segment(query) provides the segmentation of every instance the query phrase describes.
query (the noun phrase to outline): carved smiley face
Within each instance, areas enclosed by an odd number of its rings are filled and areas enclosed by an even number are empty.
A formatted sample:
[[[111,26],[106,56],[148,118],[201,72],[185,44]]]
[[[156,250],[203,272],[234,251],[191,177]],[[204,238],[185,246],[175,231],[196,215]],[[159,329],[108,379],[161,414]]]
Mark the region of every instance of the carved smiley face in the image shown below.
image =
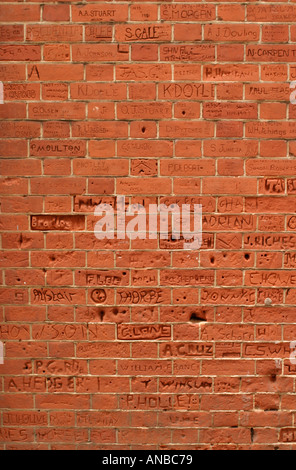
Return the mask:
[[[100,304],[104,303],[107,297],[106,292],[104,289],[96,289],[91,292],[91,298],[95,303]]]

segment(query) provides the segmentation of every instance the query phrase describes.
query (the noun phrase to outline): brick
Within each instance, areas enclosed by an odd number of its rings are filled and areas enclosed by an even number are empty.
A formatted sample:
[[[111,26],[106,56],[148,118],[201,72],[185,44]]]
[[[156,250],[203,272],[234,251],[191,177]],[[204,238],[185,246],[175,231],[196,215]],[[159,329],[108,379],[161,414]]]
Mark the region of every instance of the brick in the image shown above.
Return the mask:
[[[44,122],[43,125],[43,136],[46,138],[51,138],[49,137],[57,138],[57,137],[61,138],[70,137],[70,127],[69,123],[65,122],[55,121],[51,121],[53,122]]]
[[[191,62],[210,61],[215,59],[215,46],[210,44],[200,45],[188,45],[184,45],[170,46],[164,45],[160,45],[160,60],[165,61],[182,62],[185,60],[190,60]]]
[[[118,121],[107,121],[103,123],[97,122],[90,122],[80,121],[82,122],[72,123],[72,136],[79,138],[83,135],[85,137],[93,137],[93,138],[101,136],[103,138],[127,137],[128,130],[127,123]]]
[[[13,141],[15,140],[1,140],[0,143],[0,152],[3,158],[4,157],[26,157],[27,155],[27,144],[25,140]]]
[[[56,143],[51,140],[31,140],[30,147],[30,155],[44,157],[61,156],[66,157],[64,156],[80,157],[85,156],[86,152],[86,145],[85,141],[77,140],[68,140],[64,141],[60,140]],[[63,110],[63,107],[59,108]]]
[[[102,62],[111,61],[125,61],[129,59],[129,51],[128,46],[123,45],[119,48],[117,45],[109,44],[105,45],[81,44],[76,44],[72,46],[72,53],[74,62],[97,61],[104,61]]]
[[[174,27],[174,37],[175,41],[182,41],[191,42],[199,40],[201,40],[202,36],[202,30],[201,25],[197,24],[175,24]]]
[[[224,64],[222,65],[208,65],[204,66],[204,70],[203,79],[207,81],[240,81],[255,81],[259,79],[259,67],[249,64],[240,64],[242,65],[234,64]]]
[[[66,83],[56,84],[47,83],[42,85],[42,96],[44,100],[55,101],[66,101],[68,98],[68,86]]]
[[[89,41],[93,41],[97,42],[100,41],[105,42],[109,42],[112,40],[113,34],[113,30],[114,30],[113,26],[104,24],[102,25],[99,24],[95,25],[89,25],[85,27],[85,35],[87,42]]]
[[[10,4],[5,4],[1,6],[0,22],[23,22],[40,21],[40,5],[13,5],[13,8]]]
[[[2,175],[9,176],[15,176],[21,174],[24,176],[35,175],[41,175],[41,162],[37,160],[32,159],[22,160],[14,159],[16,160],[3,160],[0,164],[0,170]]]
[[[141,5],[133,4],[130,7],[130,12],[131,20],[134,21],[150,21],[157,20],[158,18],[158,12],[157,5],[151,4],[153,5],[139,4]]]
[[[44,48],[44,60],[47,61],[58,61],[56,62],[63,61],[70,61],[70,45],[68,44],[45,44],[43,50]]]
[[[285,119],[286,115],[286,106],[284,103],[280,103],[276,106],[275,107],[273,103],[262,103],[260,107],[260,117],[263,119],[271,119],[269,118],[276,119]]]
[[[130,136],[133,138],[156,138],[157,136],[157,123],[154,121],[134,121],[130,123]]]
[[[101,120],[106,120],[106,119],[110,120],[115,119],[115,103],[106,103],[96,102],[93,104],[89,104],[88,107],[88,116],[91,118],[95,118]]]
[[[240,119],[238,118],[247,119],[252,119],[257,118],[258,115],[257,104],[249,103],[242,103],[244,104],[234,103],[208,102],[203,104],[203,117],[206,119],[215,119],[219,118],[224,119]]]
[[[3,121],[0,126],[0,136],[5,138],[6,137],[13,137],[15,136],[19,138],[25,137],[26,138],[32,138],[40,136],[40,123],[29,122],[25,123],[14,121]]]
[[[192,80],[200,80],[201,74],[201,66],[196,64],[192,64],[188,65],[184,64],[175,64],[174,67],[174,76],[175,80],[191,81]]]
[[[73,182],[72,178],[34,178],[31,182],[31,188],[33,194],[69,194],[84,193],[86,188],[86,184],[85,179],[81,178],[76,178]]]
[[[295,12],[295,7],[293,4],[290,9],[284,5],[280,5],[274,9],[272,5],[263,6],[259,5],[247,5],[247,18],[249,21],[264,22],[290,22],[292,17]]]
[[[214,142],[210,141],[204,141],[204,155],[208,157],[253,157],[257,156],[258,150],[258,143],[253,140],[231,140],[229,139],[225,140],[216,139]]]
[[[246,54],[247,60],[252,61],[259,62],[257,61],[269,62],[270,57],[276,58],[278,62],[285,62],[288,57],[291,62],[293,62],[296,60],[294,56],[293,50],[293,46],[288,45],[282,46],[284,45],[270,45],[272,46],[267,45],[257,46],[247,46]]]
[[[195,159],[195,160],[186,159],[182,160],[176,159],[172,162],[171,160],[162,160],[160,170],[161,175],[166,176],[186,176],[189,171],[192,176],[209,175],[214,175],[215,171],[215,162],[209,159],[205,161]]]
[[[2,212],[21,212],[19,213],[28,212],[35,212],[42,211],[43,205],[42,198],[38,197],[20,197],[14,196],[16,197],[1,197]]]
[[[165,5],[167,4],[161,6],[161,19],[168,21],[184,21],[188,22],[193,21],[210,21],[215,19],[215,10],[213,5],[209,5],[205,6],[201,5]]]
[[[117,25],[115,31],[115,37],[118,42],[150,42],[166,42],[171,40],[171,26],[166,24],[161,25],[157,24],[151,24],[138,24],[129,26],[125,25]]]
[[[25,80],[26,76],[26,67],[25,65],[17,64],[0,64],[0,70],[3,81],[4,81]]]
[[[2,41],[4,42],[8,42],[23,41],[24,39],[24,26],[22,25],[2,25],[4,26],[0,26],[0,36]]]
[[[184,121],[179,123],[175,123],[172,121],[168,121],[166,122],[164,121],[160,123],[160,133],[161,137],[186,137],[190,138],[198,136],[201,137],[209,137],[213,136],[214,131],[214,127],[213,123],[208,123],[204,121],[200,122]]]
[[[27,101],[32,100],[36,100],[40,99],[40,86],[36,84],[25,85],[21,84],[6,84],[4,91],[4,97],[5,101],[16,101],[25,100]]]
[[[69,25],[28,25],[26,33],[26,40],[34,42],[49,42],[51,41],[62,42],[67,40],[69,42],[77,42],[82,40],[82,33],[83,35],[82,27]],[[67,21],[69,18],[63,20],[63,14],[60,18],[57,9],[51,16],[57,19],[50,19],[47,21]],[[49,11],[46,12],[46,7],[51,7],[45,5],[44,15],[50,16]],[[54,7],[68,7],[65,5],[57,5]]]
[[[218,18],[223,21],[244,21],[245,17],[245,7],[244,5],[236,4],[231,5],[227,4],[221,4],[223,5],[218,5]]]
[[[37,69],[33,68],[29,66],[28,71],[29,79],[36,81],[51,81],[64,80],[66,76],[69,81],[75,81],[83,79],[83,67],[77,64],[65,65],[52,65],[42,64],[37,66]]]
[[[10,45],[6,46],[1,49],[0,56],[0,61],[7,61],[11,60],[18,61],[37,61],[41,60],[41,47],[39,46]]]
[[[223,100],[237,100],[242,99],[243,95],[243,85],[240,83],[228,83],[224,84],[220,83],[217,86],[217,98]]]
[[[89,100],[93,99],[112,100],[122,100],[127,98],[126,84],[99,84],[101,85],[91,84],[76,83],[71,85],[71,98],[76,99],[85,99]]]
[[[145,45],[139,44],[133,44],[131,47],[131,56],[133,61],[146,61],[148,62],[153,61],[157,61],[158,59],[158,46],[153,44],[143,44]]]
[[[70,20],[70,6],[68,5],[44,5],[43,12],[43,20],[46,21],[66,21]]]
[[[34,120],[35,119],[39,121],[42,120],[46,120],[51,118],[55,119],[78,120],[82,120],[85,116],[85,107],[84,103],[57,103],[51,104],[52,103],[41,104],[33,104],[29,105],[29,117]]]
[[[159,157],[169,157],[173,155],[173,147],[171,142],[163,140],[162,141],[152,140],[143,141],[135,140],[130,140],[126,141],[118,141],[118,156],[125,157],[137,157],[140,153],[142,157]]]
[[[135,102],[131,104],[122,102],[117,104],[117,113],[118,119],[127,120],[135,119],[138,120],[139,118],[146,119],[152,119],[159,120],[164,118],[168,118],[172,117],[172,111],[171,107],[169,103],[159,103],[151,102],[144,103],[140,102],[140,103]]]
[[[244,174],[244,170],[243,161],[235,159],[232,159],[228,158],[230,159],[220,160],[218,163],[218,173],[219,175],[230,176],[241,176]]]
[[[48,159],[43,161],[43,167],[44,175],[61,175],[70,176],[71,174],[71,163],[69,160],[65,159],[51,160],[53,159]],[[69,211],[71,207],[69,203],[68,208]],[[45,203],[48,202],[45,199]],[[52,210],[53,206],[52,204],[51,208]]]
[[[148,194],[158,194],[161,187],[161,194],[166,194],[171,192],[171,181],[167,178],[156,179],[150,178],[143,178],[138,182],[132,178],[127,178],[123,179],[119,178],[117,181],[117,190],[119,194],[143,194],[144,191]]]
[[[113,77],[113,65],[109,64],[100,65],[86,64],[86,75],[87,81],[112,81]]]
[[[244,49],[243,45],[239,44],[218,44],[217,49],[217,56],[218,60],[225,61],[243,61],[244,59]]]
[[[264,42],[275,42],[275,43],[284,41],[284,39],[288,40],[289,33],[288,29],[288,25],[263,25],[262,30],[262,38]],[[294,37],[295,31],[295,29],[292,25],[291,32],[291,36]]]
[[[93,5],[77,6],[72,6],[72,21],[85,23],[86,22],[96,22],[101,21],[106,22],[122,22],[128,20],[128,6],[123,4],[119,5],[109,6],[102,3],[97,3]]]
[[[241,42],[254,42],[259,40],[259,36],[260,32],[259,26],[255,25],[230,24],[230,26],[226,25],[221,26],[219,25],[211,25],[205,24],[205,39],[210,41]],[[236,12],[233,8],[235,9],[239,7],[238,5],[232,5],[232,22]],[[229,8],[227,4],[226,7]],[[221,10],[218,12],[221,13]]]
[[[165,83],[158,86],[159,93],[159,97],[163,99],[181,99],[186,100],[196,99],[207,100],[214,97],[214,89],[213,85],[207,84],[197,84],[169,83]]]
[[[115,166],[113,160],[109,160],[107,159],[91,161],[82,159],[75,159],[73,170],[75,175],[82,175],[86,176],[91,173],[92,174],[96,173],[99,176],[104,176],[108,175],[112,176],[121,176],[128,175],[129,166],[127,160],[123,160],[117,159]]]
[[[198,103],[183,102],[179,102],[175,104],[174,109],[174,117],[178,118],[179,119],[186,119],[190,118],[194,119],[199,118],[200,114],[200,104]]]

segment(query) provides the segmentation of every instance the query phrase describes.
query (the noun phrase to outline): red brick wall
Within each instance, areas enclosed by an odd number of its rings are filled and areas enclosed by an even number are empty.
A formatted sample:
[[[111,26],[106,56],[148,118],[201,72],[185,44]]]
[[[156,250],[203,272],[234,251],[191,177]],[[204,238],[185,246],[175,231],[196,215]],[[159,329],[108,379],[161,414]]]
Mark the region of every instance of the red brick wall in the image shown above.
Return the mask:
[[[290,103],[290,84],[296,77],[296,3],[176,1],[24,1],[2,0],[0,8],[0,79],[4,85],[4,103],[0,105],[0,171],[1,205],[0,338],[4,346],[4,364],[0,365],[0,447],[4,449],[32,448],[47,449],[202,449],[206,448],[254,449],[294,448],[295,439],[295,366],[290,357],[290,342],[296,339],[295,317],[296,289],[296,216],[296,105]],[[95,206],[102,202],[114,205],[116,195],[125,196],[127,203],[203,204],[203,243],[199,250],[184,250],[182,240],[132,240],[128,239],[99,240],[94,236]]]

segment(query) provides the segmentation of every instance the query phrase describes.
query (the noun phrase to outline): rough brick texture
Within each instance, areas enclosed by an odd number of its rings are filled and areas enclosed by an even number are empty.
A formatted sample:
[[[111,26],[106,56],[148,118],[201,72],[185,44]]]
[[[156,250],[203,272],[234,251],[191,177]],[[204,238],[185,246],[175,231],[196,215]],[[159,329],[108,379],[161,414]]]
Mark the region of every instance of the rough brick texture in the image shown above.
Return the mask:
[[[296,3],[280,2],[150,1],[0,0],[0,79],[4,85],[4,103],[0,105],[0,180],[1,202],[0,339],[4,345],[4,364],[0,365],[0,449],[296,449],[295,365],[290,360],[290,342],[295,340],[296,268],[296,105],[290,103],[290,82],[296,79]],[[182,241],[173,238],[98,240],[94,235],[95,207],[102,202],[116,206],[115,196],[126,196],[126,203],[203,204],[203,243],[199,250],[184,251]]]

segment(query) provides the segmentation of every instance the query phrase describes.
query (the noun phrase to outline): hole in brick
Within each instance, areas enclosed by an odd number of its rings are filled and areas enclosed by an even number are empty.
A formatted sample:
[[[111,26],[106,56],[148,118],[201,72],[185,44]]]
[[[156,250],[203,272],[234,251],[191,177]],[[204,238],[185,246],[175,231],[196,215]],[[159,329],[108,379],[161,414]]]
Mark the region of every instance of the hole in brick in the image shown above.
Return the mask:
[[[190,321],[193,323],[198,323],[207,321],[206,320],[206,318],[204,317],[199,316],[194,312],[193,312],[190,317]],[[204,313],[203,311],[202,313]]]
[[[212,256],[210,260],[211,264],[214,264],[215,260],[214,256],[213,258]]]
[[[117,308],[114,308],[113,310],[113,314],[116,315],[118,315],[119,311]]]
[[[184,117],[186,114],[186,113],[183,109],[182,114]]]
[[[277,378],[276,374],[271,374],[270,378],[271,382],[275,382],[277,379]]]
[[[146,131],[146,127],[142,127],[142,133],[145,133]]]
[[[103,310],[102,309],[99,313],[101,320],[102,322],[103,320],[105,315],[105,311]]]
[[[254,435],[255,433],[253,428],[250,429],[251,437],[251,441],[253,444],[254,439]]]
[[[250,256],[247,252],[245,255],[245,259],[248,260],[250,259]]]

